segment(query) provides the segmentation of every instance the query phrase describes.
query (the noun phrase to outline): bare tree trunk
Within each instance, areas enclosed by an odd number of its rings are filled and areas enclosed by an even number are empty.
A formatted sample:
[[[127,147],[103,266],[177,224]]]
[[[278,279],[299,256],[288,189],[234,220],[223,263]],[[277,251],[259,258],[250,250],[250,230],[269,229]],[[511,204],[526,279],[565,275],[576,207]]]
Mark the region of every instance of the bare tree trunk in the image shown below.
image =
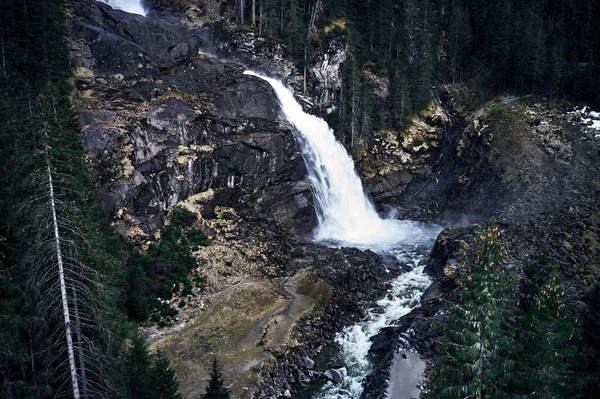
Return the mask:
[[[259,11],[259,36],[262,36],[263,20],[263,16],[264,10],[263,1],[265,0],[260,0]]]
[[[281,0],[280,3],[280,36],[283,37],[284,33],[284,0]]]
[[[363,115],[363,120],[361,130],[359,137],[359,143],[361,143],[366,129],[368,128],[368,115],[367,108],[368,110],[367,103],[367,97],[364,98]]]
[[[239,0],[240,8],[240,18],[241,26],[245,25],[244,24],[244,16],[245,0]]]
[[[28,328],[28,329],[29,351],[32,375],[32,378],[35,383],[37,383],[37,378],[35,364],[34,354],[33,347],[33,343],[31,333],[31,329]]]
[[[401,91],[402,91],[401,97],[401,101],[400,120],[403,125],[404,123],[404,119],[405,99],[405,89],[404,78],[402,81]]]
[[[307,90],[307,49],[305,44],[304,50],[303,77],[303,94],[306,94]]]
[[[281,3],[281,8],[279,11],[279,34],[282,38],[283,36],[283,18],[285,14],[285,4],[284,6],[285,1],[283,0],[281,0],[280,5]]]
[[[453,63],[454,65],[452,75],[453,73],[453,84],[455,84],[456,80],[457,58],[458,37],[459,25],[459,21],[458,17],[459,17],[457,10],[455,6],[455,0],[453,3],[453,12],[455,16],[455,39],[454,58]]]
[[[72,287],[73,301],[74,312],[75,322],[75,329],[77,336],[78,355],[79,359],[81,388],[83,398],[86,399],[88,398],[87,380],[86,373],[85,357],[84,353],[80,319],[79,314],[77,299],[77,295],[75,287]]]
[[[6,53],[4,40],[4,36],[0,36],[0,44],[2,56],[3,76],[5,77],[7,76],[6,57]]]
[[[536,42],[536,47],[534,63],[534,72],[532,90],[532,94],[535,94],[536,84],[538,73],[539,66],[540,62],[539,61],[541,57],[541,48],[540,50],[541,44],[541,40],[542,28],[541,25],[538,29],[538,32]]]
[[[311,14],[309,25],[309,29],[308,30],[309,34],[316,29],[316,22],[320,13],[322,13],[323,9],[323,0],[316,0],[316,2]]]
[[[352,72],[352,109],[351,114],[352,112],[351,119],[351,148],[353,148],[354,144],[355,128],[356,130],[355,121],[355,82],[354,67],[353,65]]]
[[[254,30],[256,27],[256,0],[252,0],[252,24],[251,26]]]
[[[52,215],[54,231],[56,258],[59,271],[59,279],[60,287],[66,338],[67,342],[67,349],[73,396],[73,399],[80,399],[80,395],[73,343],[67,293],[61,248],[61,241],[59,232],[53,182],[51,168],[49,159],[47,159],[47,173],[50,195],[50,204]]]

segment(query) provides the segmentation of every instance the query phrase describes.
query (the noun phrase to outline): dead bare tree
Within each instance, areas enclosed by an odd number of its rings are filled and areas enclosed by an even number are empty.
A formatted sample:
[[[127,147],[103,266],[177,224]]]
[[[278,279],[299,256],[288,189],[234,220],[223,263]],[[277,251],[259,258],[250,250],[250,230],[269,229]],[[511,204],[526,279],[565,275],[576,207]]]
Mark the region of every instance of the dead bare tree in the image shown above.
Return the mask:
[[[61,299],[68,356],[72,390],[74,399],[79,399],[80,397],[77,369],[75,362],[75,354],[72,336],[69,303],[66,286],[60,235],[56,211],[56,202],[52,174],[52,170],[48,154],[46,158],[49,196],[49,204],[51,209],[55,243],[54,254],[58,268],[58,277],[60,284],[60,291]],[[47,123],[44,124],[42,136],[47,138]],[[49,152],[48,144],[46,142],[46,151]]]
[[[106,290],[98,267],[94,262],[98,254],[98,231],[86,225],[86,203],[75,176],[80,166],[72,157],[73,149],[61,142],[67,134],[68,119],[61,120],[58,107],[53,100],[40,96],[30,101],[30,116],[23,123],[29,124],[28,130],[34,132],[27,135],[19,145],[23,149],[32,147],[36,149],[23,155],[27,160],[30,171],[22,183],[22,198],[15,206],[14,213],[22,223],[17,233],[27,250],[22,265],[30,294],[30,301],[43,323],[38,327],[52,332],[40,339],[38,353],[47,359],[46,367],[51,373],[57,397],[70,397],[74,399],[103,398],[114,396],[115,390],[107,377],[110,373],[111,365],[106,361],[109,357],[107,350],[111,347],[113,323],[107,315],[110,294]],[[32,363],[34,358],[33,343],[30,343]],[[39,108],[47,110],[42,113]]]

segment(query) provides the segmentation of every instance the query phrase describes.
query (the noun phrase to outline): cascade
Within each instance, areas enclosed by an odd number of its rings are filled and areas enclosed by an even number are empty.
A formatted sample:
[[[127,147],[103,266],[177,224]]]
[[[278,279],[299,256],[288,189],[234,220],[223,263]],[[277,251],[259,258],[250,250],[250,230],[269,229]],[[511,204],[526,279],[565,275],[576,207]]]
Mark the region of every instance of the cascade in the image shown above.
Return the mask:
[[[123,10],[130,13],[137,14],[145,16],[147,12],[141,3],[141,0],[98,0],[104,3],[109,5],[115,9]]]
[[[370,311],[367,319],[345,329],[337,335],[335,341],[340,350],[339,356],[345,365],[337,370],[342,378],[341,384],[327,383],[316,397],[320,399],[335,399],[360,398],[363,390],[362,384],[364,379],[372,370],[368,355],[372,337],[382,328],[390,325],[418,305],[422,294],[431,281],[423,272],[423,265],[437,235],[441,229],[437,226],[427,226],[414,222],[397,220],[380,216],[371,201],[364,193],[362,183],[350,156],[324,120],[304,112],[300,104],[295,101],[293,93],[279,81],[250,71],[244,73],[267,81],[275,92],[280,105],[287,119],[295,127],[295,136],[303,155],[313,189],[318,223],[314,233],[314,241],[333,246],[350,246],[393,254],[402,263],[414,267],[411,271],[396,278],[386,296],[377,303],[382,311]],[[415,387],[420,380],[414,382]]]
[[[243,74],[255,76],[268,82],[274,90],[285,115],[295,128],[297,141],[300,145],[314,192],[318,224],[314,232],[315,241],[369,249],[388,248],[400,243],[406,243],[413,240],[418,229],[415,223],[380,217],[369,198],[364,193],[362,183],[351,158],[342,144],[337,141],[332,130],[324,120],[304,112],[301,106],[294,98],[293,93],[279,81],[250,71],[245,71]]]

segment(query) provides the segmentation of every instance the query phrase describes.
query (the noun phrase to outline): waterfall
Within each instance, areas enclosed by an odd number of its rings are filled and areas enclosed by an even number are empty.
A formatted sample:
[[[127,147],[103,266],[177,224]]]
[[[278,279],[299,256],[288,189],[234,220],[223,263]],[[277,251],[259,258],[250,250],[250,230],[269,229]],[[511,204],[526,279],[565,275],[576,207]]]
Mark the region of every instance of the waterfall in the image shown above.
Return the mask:
[[[104,3],[109,5],[115,9],[123,10],[130,13],[137,14],[145,16],[147,12],[141,3],[141,0],[98,0]]]
[[[369,317],[337,334],[335,341],[339,349],[339,358],[345,366],[336,369],[342,378],[340,384],[327,383],[317,395],[317,399],[356,399],[361,397],[364,378],[373,370],[368,355],[372,337],[383,327],[391,325],[418,305],[422,294],[431,282],[423,272],[423,267],[440,227],[382,217],[377,212],[371,201],[364,193],[362,183],[351,158],[345,149],[335,138],[333,132],[324,120],[304,112],[300,104],[295,101],[292,91],[286,88],[280,81],[246,70],[243,74],[255,76],[268,82],[274,90],[280,105],[287,119],[295,128],[294,134],[302,152],[314,193],[318,224],[314,232],[314,240],[332,246],[350,246],[390,253],[402,263],[411,266],[412,270],[396,278],[386,296],[377,303],[381,311],[369,310]],[[410,382],[416,389],[423,376],[416,376]]]
[[[287,88],[278,80],[263,76],[251,71],[245,71],[244,74],[255,76],[268,82],[274,90],[286,118],[294,126],[297,140],[300,145],[314,193],[318,223],[313,235],[316,241],[362,248],[381,249],[389,248],[399,243],[406,243],[412,240],[416,231],[415,223],[380,217],[369,198],[364,193],[362,183],[351,158],[343,145],[336,140],[333,132],[324,120],[304,112],[300,104],[294,99],[293,92]]]

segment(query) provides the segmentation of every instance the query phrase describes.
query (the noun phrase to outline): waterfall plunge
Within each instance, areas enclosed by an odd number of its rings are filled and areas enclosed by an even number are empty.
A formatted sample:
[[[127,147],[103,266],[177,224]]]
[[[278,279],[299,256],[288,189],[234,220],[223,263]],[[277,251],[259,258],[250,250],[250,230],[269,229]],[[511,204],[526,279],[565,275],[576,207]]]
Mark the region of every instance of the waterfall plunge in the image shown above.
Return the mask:
[[[336,140],[332,130],[324,120],[304,112],[300,104],[294,99],[293,92],[287,88],[278,80],[263,76],[251,71],[245,71],[244,74],[255,76],[268,82],[274,90],[284,113],[289,122],[295,127],[297,140],[301,148],[315,196],[318,225],[314,233],[314,240],[333,244],[375,249],[384,249],[392,247],[399,243],[407,244],[416,239],[415,235],[419,235],[420,230],[415,223],[383,218],[379,216],[369,198],[364,194],[361,180],[356,171],[353,161],[343,146]]]

